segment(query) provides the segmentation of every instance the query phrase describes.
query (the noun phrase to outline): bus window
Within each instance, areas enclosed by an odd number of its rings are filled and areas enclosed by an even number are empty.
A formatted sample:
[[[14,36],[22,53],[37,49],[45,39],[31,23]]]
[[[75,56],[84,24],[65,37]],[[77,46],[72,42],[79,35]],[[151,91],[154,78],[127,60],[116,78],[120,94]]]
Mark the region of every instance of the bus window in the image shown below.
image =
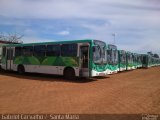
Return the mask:
[[[46,50],[46,46],[44,45],[36,45],[38,46],[34,46],[34,56],[41,56],[41,57],[45,56]]]
[[[2,47],[0,47],[0,56],[2,53]]]
[[[3,53],[2,55],[5,56],[6,54],[6,47],[3,47],[3,51],[2,49]]]
[[[118,62],[118,51],[117,50],[113,50],[113,64],[117,64]]]
[[[24,46],[23,49],[23,55],[26,56],[32,56],[33,54],[33,46]]]
[[[22,47],[15,47],[15,56],[21,56],[22,54]]]
[[[132,53],[131,55],[129,52],[128,57],[128,63],[132,63],[133,61]]]
[[[112,64],[112,50],[107,50],[107,60],[109,64]]]
[[[122,54],[122,63],[126,63],[126,55],[124,54]]]
[[[60,45],[48,45],[46,51],[46,56],[60,56]]]
[[[143,63],[143,64],[147,64],[147,57],[145,56],[143,56],[143,61],[142,59]]]
[[[93,53],[93,59],[94,63],[101,63],[101,48],[98,46],[94,46]]]
[[[71,57],[76,57],[77,55],[77,44],[63,44],[61,47],[61,54],[62,56]]]
[[[9,49],[11,48],[7,49],[7,60],[13,60],[13,49]]]

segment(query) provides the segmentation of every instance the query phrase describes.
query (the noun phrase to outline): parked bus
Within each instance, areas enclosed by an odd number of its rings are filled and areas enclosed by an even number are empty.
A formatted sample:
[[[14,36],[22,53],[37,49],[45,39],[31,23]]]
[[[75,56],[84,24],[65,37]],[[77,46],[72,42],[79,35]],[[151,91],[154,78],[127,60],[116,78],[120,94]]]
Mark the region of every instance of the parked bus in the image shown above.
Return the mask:
[[[75,76],[80,77],[86,77],[103,76],[107,75],[106,68],[105,70],[107,59],[106,61],[106,56],[105,52],[106,46],[105,42],[98,40],[74,40],[70,41],[48,42],[43,43],[39,43],[17,44],[13,44],[7,45],[3,47],[2,62],[2,68],[5,70],[10,70],[17,71],[21,74],[25,72],[41,73],[48,74],[64,75],[67,78],[74,78]]]
[[[118,53],[117,46],[116,45],[108,44],[107,47],[107,61],[108,63],[106,69],[107,67],[108,73],[108,74],[117,73],[118,71]]]
[[[137,68],[141,68],[142,66],[142,55],[141,54],[137,54]]]
[[[160,64],[160,58],[156,58],[156,66],[159,66]]]
[[[2,53],[2,45],[0,45],[0,67],[1,69],[1,65]]]
[[[153,60],[152,56],[147,54],[143,54],[142,57],[142,64],[144,65],[141,65],[145,68],[147,68],[153,66]]]
[[[2,63],[1,64],[2,58],[2,47],[6,44],[2,44],[0,40],[0,68],[1,70],[1,65]]]
[[[135,69],[134,68],[133,57],[133,53],[129,52],[126,52],[126,69],[129,70]]]
[[[132,69],[137,69],[138,67],[138,54],[136,53],[132,53],[133,59],[133,65]]]
[[[118,60],[119,62],[118,63],[119,71],[125,71],[126,69],[126,64],[127,66],[126,59],[126,51],[122,50],[118,50]]]

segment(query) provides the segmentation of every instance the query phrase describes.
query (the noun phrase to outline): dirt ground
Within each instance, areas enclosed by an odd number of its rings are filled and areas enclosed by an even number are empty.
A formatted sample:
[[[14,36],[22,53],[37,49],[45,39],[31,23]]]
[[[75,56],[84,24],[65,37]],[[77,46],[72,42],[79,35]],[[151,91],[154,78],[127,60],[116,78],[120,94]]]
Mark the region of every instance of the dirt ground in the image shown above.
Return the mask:
[[[129,114],[148,113],[160,114],[160,67],[155,67],[147,69],[141,69],[125,72],[118,73],[104,78],[95,78],[90,80],[86,79],[72,80],[73,81],[66,80],[62,77],[52,76],[53,75],[31,74],[19,75],[15,72],[0,72],[0,113],[25,113],[29,114],[36,113],[80,113],[91,114],[95,113],[99,114]]]

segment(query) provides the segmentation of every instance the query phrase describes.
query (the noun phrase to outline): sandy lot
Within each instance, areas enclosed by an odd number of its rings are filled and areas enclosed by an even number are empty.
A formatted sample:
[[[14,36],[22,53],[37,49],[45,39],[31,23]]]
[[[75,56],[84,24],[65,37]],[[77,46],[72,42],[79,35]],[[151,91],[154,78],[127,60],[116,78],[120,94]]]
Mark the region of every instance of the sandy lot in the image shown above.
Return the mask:
[[[83,113],[88,114],[92,113],[119,114],[128,114],[147,113],[151,113],[160,114],[160,67],[155,67],[147,69],[140,69],[127,72],[120,73],[103,78],[95,78],[90,80],[84,79],[75,80],[75,81],[64,80],[64,78],[50,75],[32,74],[19,75],[14,72],[0,72],[0,113],[55,113]]]

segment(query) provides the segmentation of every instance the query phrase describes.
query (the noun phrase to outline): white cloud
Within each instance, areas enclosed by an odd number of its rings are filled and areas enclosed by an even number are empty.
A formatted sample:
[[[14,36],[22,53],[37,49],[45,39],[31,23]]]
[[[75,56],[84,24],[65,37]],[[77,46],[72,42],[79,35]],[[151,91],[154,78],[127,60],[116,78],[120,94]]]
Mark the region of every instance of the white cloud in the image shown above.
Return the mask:
[[[70,32],[68,31],[63,31],[56,33],[59,35],[65,36],[70,34]]]
[[[23,43],[30,43],[43,42],[48,42],[57,41],[53,39],[54,40],[49,39],[45,39],[37,37],[34,37],[30,36],[32,37],[24,36],[26,37],[22,38]]]

